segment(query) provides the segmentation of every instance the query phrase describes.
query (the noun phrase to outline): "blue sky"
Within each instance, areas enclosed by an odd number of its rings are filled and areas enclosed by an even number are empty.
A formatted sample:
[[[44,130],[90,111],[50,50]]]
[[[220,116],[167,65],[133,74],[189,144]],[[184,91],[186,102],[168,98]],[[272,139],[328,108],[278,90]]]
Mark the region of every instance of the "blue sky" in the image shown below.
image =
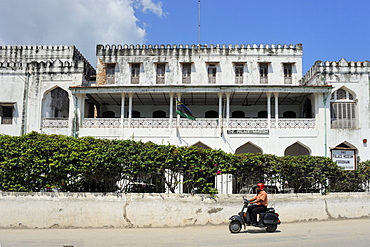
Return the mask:
[[[201,31],[200,40],[202,44],[293,44],[302,43],[304,53],[303,60],[304,74],[313,65],[316,60],[331,61],[337,61],[343,58],[352,61],[359,61],[370,60],[370,0],[259,0],[200,0]],[[150,23],[147,29],[146,44],[193,44],[198,42],[198,0],[162,0],[162,6],[165,16],[160,18],[154,17],[149,14],[142,14],[138,15],[143,22]]]
[[[92,64],[96,66],[95,49],[97,44],[198,44],[198,0],[34,0],[30,1],[18,0],[0,0],[0,45],[75,45]],[[370,0],[223,0],[200,0],[201,44],[303,44],[303,73],[306,73],[316,60],[329,61],[337,61],[344,58],[350,61],[359,61],[370,60]]]

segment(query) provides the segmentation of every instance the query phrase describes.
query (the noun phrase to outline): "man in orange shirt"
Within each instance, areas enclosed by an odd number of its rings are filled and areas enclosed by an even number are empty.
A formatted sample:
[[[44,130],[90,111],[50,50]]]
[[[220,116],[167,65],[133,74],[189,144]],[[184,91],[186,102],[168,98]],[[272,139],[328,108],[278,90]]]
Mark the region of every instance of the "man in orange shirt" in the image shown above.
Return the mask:
[[[257,186],[257,195],[253,198],[251,200],[247,200],[252,204],[248,206],[248,210],[253,227],[254,226],[257,224],[257,214],[261,212],[265,212],[267,209],[268,201],[267,194],[264,190],[264,186],[265,187],[263,183],[258,183]]]

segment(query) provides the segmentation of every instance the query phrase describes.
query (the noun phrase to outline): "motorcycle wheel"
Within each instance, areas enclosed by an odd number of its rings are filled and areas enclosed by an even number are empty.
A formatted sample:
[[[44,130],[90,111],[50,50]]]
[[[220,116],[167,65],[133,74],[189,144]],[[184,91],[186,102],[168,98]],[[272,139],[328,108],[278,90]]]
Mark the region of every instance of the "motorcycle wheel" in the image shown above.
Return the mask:
[[[231,233],[238,233],[240,232],[242,227],[240,222],[235,220],[233,221],[231,221],[229,225],[229,229]]]
[[[273,225],[267,225],[266,228],[267,226],[266,231],[269,232],[275,232],[277,228],[277,225],[275,224]]]

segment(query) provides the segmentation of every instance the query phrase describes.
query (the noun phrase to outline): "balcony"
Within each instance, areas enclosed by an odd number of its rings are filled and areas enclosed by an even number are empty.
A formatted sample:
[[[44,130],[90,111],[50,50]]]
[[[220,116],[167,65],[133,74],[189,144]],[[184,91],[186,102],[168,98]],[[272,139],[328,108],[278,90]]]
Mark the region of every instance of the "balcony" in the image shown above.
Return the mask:
[[[69,126],[69,119],[67,118],[42,118],[42,128],[68,128]]]
[[[121,118],[84,118],[82,124],[82,128],[121,128],[121,126],[124,128],[157,128],[155,129],[175,127],[187,129],[212,129],[220,127],[218,119],[202,118],[198,118],[196,121],[183,118],[182,117],[178,123],[176,118],[173,118],[171,123],[169,118],[140,118],[124,119],[121,125]],[[236,119],[232,118],[228,120],[223,119],[222,123],[222,127],[230,129],[269,129],[269,124],[268,119],[256,119],[250,118]],[[278,125],[276,125],[275,119],[272,118],[270,122],[270,128],[289,129],[315,129],[316,125],[316,120],[314,119],[303,118],[287,119],[278,119]]]

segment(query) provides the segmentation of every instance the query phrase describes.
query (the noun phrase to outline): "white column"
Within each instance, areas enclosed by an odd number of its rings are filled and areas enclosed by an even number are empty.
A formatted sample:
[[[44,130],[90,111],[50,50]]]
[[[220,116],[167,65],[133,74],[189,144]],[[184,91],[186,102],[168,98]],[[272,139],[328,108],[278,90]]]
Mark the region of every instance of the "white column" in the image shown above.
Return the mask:
[[[227,129],[229,125],[230,111],[230,93],[226,93],[226,125]]]
[[[266,93],[267,97],[267,117],[268,129],[272,128],[271,127],[271,92],[268,92]]]
[[[222,95],[223,95],[222,93],[218,93],[219,101],[219,125],[218,123],[219,128],[222,128]]]
[[[177,125],[176,123],[177,127],[178,129],[180,125],[180,116],[181,115],[177,114]],[[178,101],[181,101],[181,93],[176,95],[178,96],[177,97]],[[176,108],[177,106],[177,101],[176,103]]]
[[[84,115],[85,109],[85,100],[86,94],[81,94],[80,97],[80,111],[79,122],[79,126],[82,126],[83,121],[85,114]]]
[[[133,95],[131,92],[129,95],[129,105],[128,120],[128,128],[132,127],[131,126],[132,110],[132,101]]]
[[[124,126],[125,110],[125,93],[122,93],[121,96],[121,128],[125,127]]]
[[[170,128],[174,127],[172,126],[173,114],[173,99],[174,97],[173,93],[171,93],[169,94],[170,98],[170,102],[169,117],[169,128]]]
[[[278,123],[279,113],[278,108],[279,110],[278,105],[278,97],[279,93],[275,92],[274,91],[275,103],[275,120],[276,128],[278,128]]]

